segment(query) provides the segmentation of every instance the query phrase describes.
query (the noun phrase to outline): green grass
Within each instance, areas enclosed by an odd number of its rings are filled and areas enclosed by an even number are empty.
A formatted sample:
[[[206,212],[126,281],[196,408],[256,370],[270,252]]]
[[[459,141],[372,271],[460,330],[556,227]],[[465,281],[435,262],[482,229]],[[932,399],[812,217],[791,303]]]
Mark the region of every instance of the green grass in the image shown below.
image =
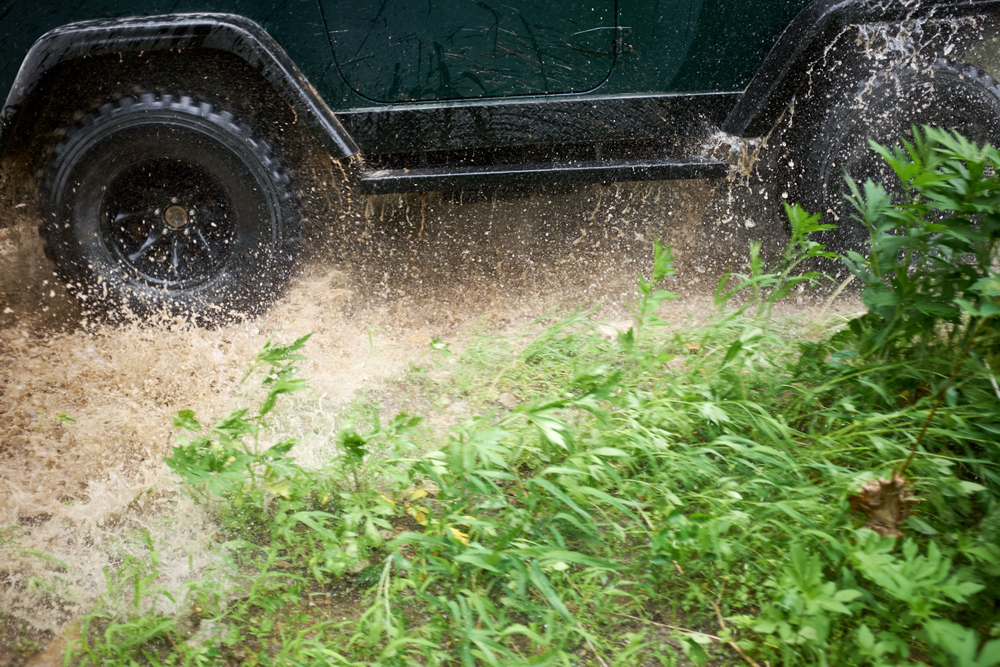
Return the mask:
[[[221,531],[215,544],[225,571],[188,582],[177,615],[158,613],[157,554],[150,540],[147,560],[131,558],[108,576],[105,603],[82,620],[71,658],[78,664],[607,665],[746,664],[797,665],[1000,665],[1000,390],[995,390],[995,248],[994,211],[955,194],[957,181],[994,187],[964,188],[974,198],[1000,189],[990,171],[966,174],[977,158],[1000,166],[1000,155],[966,152],[951,162],[926,162],[956,146],[933,134],[913,153],[948,186],[956,204],[945,213],[969,224],[915,238],[937,271],[950,267],[952,292],[932,296],[954,310],[930,307],[920,293],[920,269],[899,251],[899,236],[877,238],[873,264],[852,258],[866,285],[867,315],[846,325],[805,329],[770,319],[771,306],[794,286],[823,277],[789,270],[825,251],[808,239],[817,219],[790,208],[793,242],[776,269],[755,262],[748,277],[727,276],[718,293],[749,292],[748,305],[697,326],[671,328],[655,317],[659,302],[673,295],[653,288],[670,270],[669,253],[657,244],[652,274],[639,280],[634,329],[606,339],[587,310],[560,317],[529,337],[478,336],[456,357],[440,340],[433,343],[449,375],[416,368],[391,401],[432,407],[462,399],[472,415],[438,439],[419,417],[402,414],[388,418],[368,402],[357,404],[354,425],[331,435],[339,453],[318,470],[295,463],[295,441],[283,439],[272,408],[283,393],[299,404],[310,400],[295,366],[305,340],[265,348],[249,375],[263,382],[261,404],[204,424],[186,410],[177,415],[178,443],[167,463],[182,477],[186,490],[215,510]],[[859,498],[863,482],[904,476],[906,492],[922,498],[912,515],[889,511],[880,525]],[[922,189],[904,212],[915,231],[943,223],[932,189]],[[962,237],[979,247],[940,250],[934,239]],[[860,206],[879,200],[871,187]]]

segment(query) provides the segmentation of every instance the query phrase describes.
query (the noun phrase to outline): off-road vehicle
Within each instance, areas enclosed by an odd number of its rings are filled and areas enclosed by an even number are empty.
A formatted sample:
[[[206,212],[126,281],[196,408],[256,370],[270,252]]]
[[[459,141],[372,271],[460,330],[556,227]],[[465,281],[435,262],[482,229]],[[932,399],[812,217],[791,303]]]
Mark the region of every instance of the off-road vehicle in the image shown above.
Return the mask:
[[[844,224],[834,245],[856,248],[866,232],[850,220],[841,195],[844,171],[860,179],[879,171],[865,140],[890,141],[916,122],[951,126],[980,142],[1000,140],[1000,91],[992,77],[1000,3],[993,0],[590,0],[586,2],[491,0],[243,0],[24,2],[0,0],[0,85],[8,92],[0,120],[0,146],[6,171],[36,179],[47,246],[69,287],[92,304],[141,312],[162,307],[208,317],[253,309],[269,302],[290,272],[299,245],[302,189],[315,187],[308,162],[323,150],[350,191],[363,194],[725,176],[769,145],[769,182],[781,193]],[[699,154],[706,138],[721,132],[747,140],[739,160]]]

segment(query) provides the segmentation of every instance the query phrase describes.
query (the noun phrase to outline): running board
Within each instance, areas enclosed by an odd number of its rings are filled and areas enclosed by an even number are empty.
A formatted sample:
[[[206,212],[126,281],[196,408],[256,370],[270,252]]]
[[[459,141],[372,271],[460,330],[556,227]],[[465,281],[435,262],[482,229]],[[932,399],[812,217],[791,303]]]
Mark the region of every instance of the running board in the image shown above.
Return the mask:
[[[600,161],[580,161],[568,163],[549,163],[519,164],[362,171],[359,182],[359,189],[362,194],[376,194],[507,187],[518,188],[557,184],[583,184],[605,182],[718,178],[726,176],[729,167],[727,163],[703,157],[694,157],[683,159],[643,159]]]

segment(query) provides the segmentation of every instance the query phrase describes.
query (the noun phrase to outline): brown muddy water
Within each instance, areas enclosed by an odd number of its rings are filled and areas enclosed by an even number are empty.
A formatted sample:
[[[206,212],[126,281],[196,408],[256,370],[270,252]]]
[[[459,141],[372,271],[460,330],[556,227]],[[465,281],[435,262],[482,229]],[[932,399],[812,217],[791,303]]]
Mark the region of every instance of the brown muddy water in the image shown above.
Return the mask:
[[[135,535],[146,529],[160,553],[163,574],[157,584],[174,591],[212,565],[204,547],[212,538],[214,526],[201,508],[179,493],[162,460],[172,444],[171,418],[182,408],[211,419],[230,411],[244,399],[240,376],[269,336],[285,343],[312,331],[302,374],[311,381],[316,414],[300,418],[302,431],[337,427],[337,413],[359,390],[381,386],[426,354],[433,337],[458,343],[473,330],[516,330],[551,308],[602,304],[598,315],[611,323],[626,316],[637,272],[646,272],[657,236],[673,246],[677,272],[667,286],[687,298],[669,302],[665,317],[679,322],[706,309],[719,270],[743,262],[747,239],[771,230],[773,244],[781,243],[784,228],[745,202],[761,195],[735,177],[729,180],[600,185],[575,189],[496,194],[468,193],[370,197],[350,203],[340,213],[314,216],[298,271],[277,303],[260,317],[217,329],[194,328],[181,321],[143,322],[112,328],[87,315],[61,286],[38,238],[33,196],[8,186],[0,205],[0,664],[23,664],[107,590],[104,570],[145,549]],[[304,446],[299,457],[323,454]]]

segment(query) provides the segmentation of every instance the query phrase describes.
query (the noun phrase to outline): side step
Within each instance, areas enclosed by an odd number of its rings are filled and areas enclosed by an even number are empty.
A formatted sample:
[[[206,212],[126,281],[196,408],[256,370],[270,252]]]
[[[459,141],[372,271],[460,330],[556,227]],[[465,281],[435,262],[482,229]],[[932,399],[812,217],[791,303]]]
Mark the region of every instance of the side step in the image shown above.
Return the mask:
[[[360,178],[359,189],[362,194],[379,194],[443,190],[486,189],[498,187],[531,187],[556,184],[582,184],[604,182],[665,180],[725,177],[729,167],[727,163],[704,157],[692,157],[680,159],[643,159],[575,162],[469,166],[363,171]]]

